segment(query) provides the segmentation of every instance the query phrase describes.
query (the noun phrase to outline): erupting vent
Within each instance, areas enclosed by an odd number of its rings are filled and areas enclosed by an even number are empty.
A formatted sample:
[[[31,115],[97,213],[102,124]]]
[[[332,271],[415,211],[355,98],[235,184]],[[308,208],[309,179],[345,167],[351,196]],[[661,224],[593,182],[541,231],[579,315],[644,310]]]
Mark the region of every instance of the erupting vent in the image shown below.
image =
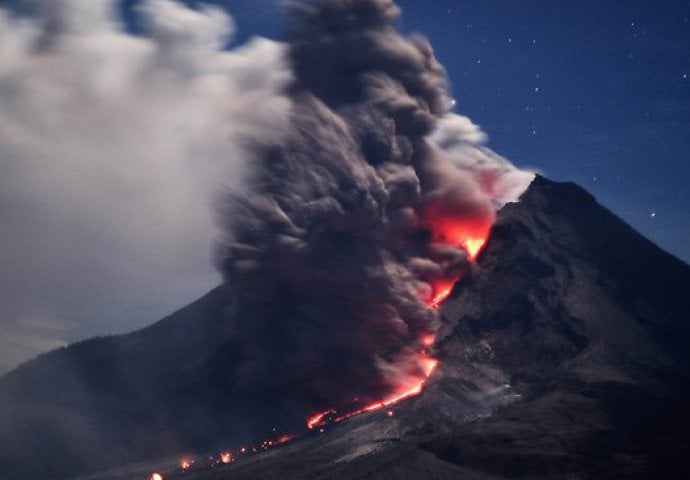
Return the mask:
[[[318,413],[307,419],[306,424],[309,430],[326,426],[331,423],[337,423],[361,414],[375,412],[420,394],[426,382],[436,369],[439,363],[431,354],[431,350],[437,338],[432,334],[426,334],[420,340],[421,348],[416,360],[420,367],[422,374],[398,386],[395,391],[383,399],[358,408],[331,408],[325,411]],[[446,222],[440,230],[445,233],[439,236],[439,240],[450,243],[453,247],[460,247],[466,250],[471,261],[473,261],[488,239],[488,228],[482,232],[478,229],[473,230],[458,223]],[[433,296],[427,303],[428,308],[438,312],[441,305],[450,295],[455,284],[461,277],[457,277],[449,280],[439,280],[433,283]],[[453,228],[447,228],[449,224]]]

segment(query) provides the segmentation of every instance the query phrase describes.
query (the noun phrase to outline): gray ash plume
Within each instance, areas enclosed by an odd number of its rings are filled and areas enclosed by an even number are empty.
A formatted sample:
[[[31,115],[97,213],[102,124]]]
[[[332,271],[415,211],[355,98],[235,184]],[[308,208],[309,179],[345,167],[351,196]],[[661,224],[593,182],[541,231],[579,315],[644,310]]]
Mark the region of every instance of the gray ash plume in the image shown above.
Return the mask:
[[[243,343],[232,376],[237,388],[252,394],[278,393],[308,410],[350,402],[375,400],[424,375],[420,355],[425,340],[437,330],[436,313],[428,306],[441,287],[454,283],[469,267],[474,245],[486,238],[497,205],[504,202],[508,184],[526,186],[531,178],[482,146],[482,133],[467,120],[449,113],[451,105],[445,74],[427,41],[419,37],[405,39],[394,30],[400,10],[389,0],[328,0],[304,4],[295,13],[288,54],[296,77],[288,93],[293,107],[280,141],[254,145],[245,192],[228,194],[219,204],[218,215],[223,234],[217,249],[217,263],[234,293],[234,314]]]

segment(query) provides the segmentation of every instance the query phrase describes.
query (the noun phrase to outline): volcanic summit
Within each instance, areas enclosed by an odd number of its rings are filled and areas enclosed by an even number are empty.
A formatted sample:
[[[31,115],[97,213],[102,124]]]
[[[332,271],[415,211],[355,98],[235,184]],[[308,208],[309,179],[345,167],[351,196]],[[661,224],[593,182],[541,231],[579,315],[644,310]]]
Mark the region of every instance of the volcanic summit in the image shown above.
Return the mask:
[[[327,427],[323,433],[304,433],[284,446],[219,468],[182,472],[176,463],[147,463],[94,475],[94,479],[147,478],[156,467],[169,478],[324,478],[335,479],[478,478],[679,478],[688,473],[689,390],[688,331],[690,268],[636,233],[580,187],[537,177],[519,201],[501,209],[488,241],[469,274],[457,283],[441,310],[442,324],[433,354],[441,363],[420,395],[382,411],[361,415]],[[223,330],[223,287],[149,328],[125,336],[90,340],[49,354],[27,364],[1,379],[3,478],[63,478],[75,472],[114,466],[123,461],[173,453],[165,442],[186,438],[188,447],[210,447],[212,437],[219,445],[234,432],[243,432],[227,422],[233,392],[223,392],[221,378],[232,336]],[[244,405],[242,413],[260,418],[257,405]]]
[[[218,8],[196,8],[175,0],[145,0],[141,36],[124,29],[109,1],[101,0],[91,10],[77,2],[36,2],[36,20],[0,18],[18,31],[15,49],[27,64],[85,64],[123,48],[123,64],[95,75],[92,113],[99,134],[128,122],[141,98],[143,112],[164,107],[161,171],[176,170],[167,161],[183,161],[179,180],[195,187],[172,194],[179,207],[198,204],[198,192],[212,189],[216,226],[198,227],[215,233],[213,261],[223,283],[205,296],[147,328],[125,335],[95,338],[44,354],[0,378],[0,476],[4,479],[229,479],[335,479],[680,478],[690,474],[688,428],[690,268],[638,234],[576,184],[554,182],[520,169],[487,147],[487,136],[468,118],[457,114],[446,74],[424,37],[401,35],[396,28],[400,10],[391,0],[313,0],[295,3],[285,41],[257,40],[229,54],[230,19]],[[132,141],[147,155],[149,140],[130,127],[108,144],[113,164],[130,157],[117,148]],[[40,98],[63,111],[62,99],[83,97],[66,68],[61,93]],[[138,99],[113,118],[114,96],[120,83],[134,90]],[[196,167],[211,162],[223,173],[196,176]],[[177,148],[177,133],[190,124],[197,125]],[[88,150],[72,147],[67,153],[80,152],[87,166],[94,164]],[[133,172],[125,172],[122,191],[128,191]],[[78,136],[55,144],[83,145]],[[221,125],[239,121],[230,135]],[[112,84],[108,72],[122,74]]]

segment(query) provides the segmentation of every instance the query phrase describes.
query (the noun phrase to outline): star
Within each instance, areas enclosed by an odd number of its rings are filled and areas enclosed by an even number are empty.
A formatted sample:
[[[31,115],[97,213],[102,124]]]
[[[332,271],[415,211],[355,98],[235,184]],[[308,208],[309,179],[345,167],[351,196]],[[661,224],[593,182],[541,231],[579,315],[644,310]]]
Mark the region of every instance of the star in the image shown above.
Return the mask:
[[[655,212],[651,212],[650,214],[650,218],[655,219],[657,217],[657,213]]]

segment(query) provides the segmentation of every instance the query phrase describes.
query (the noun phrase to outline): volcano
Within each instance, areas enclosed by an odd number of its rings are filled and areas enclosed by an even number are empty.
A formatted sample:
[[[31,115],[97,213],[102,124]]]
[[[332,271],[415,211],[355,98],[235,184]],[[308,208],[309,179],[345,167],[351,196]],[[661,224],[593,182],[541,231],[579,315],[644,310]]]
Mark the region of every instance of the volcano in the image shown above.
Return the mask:
[[[166,478],[300,479],[597,478],[683,478],[690,474],[690,347],[690,267],[650,243],[575,184],[554,182],[538,176],[518,202],[504,206],[472,268],[455,286],[441,308],[441,325],[432,354],[440,362],[421,394],[380,411],[362,414],[308,433],[273,392],[269,397],[237,395],[223,376],[241,341],[226,314],[230,287],[226,285],[146,329],[124,336],[91,339],[41,356],[0,378],[0,477],[4,479],[63,478],[111,468],[88,479],[147,479],[157,470]],[[149,460],[187,452],[202,452],[294,432],[300,436],[276,449],[221,466],[182,471],[175,460]]]

